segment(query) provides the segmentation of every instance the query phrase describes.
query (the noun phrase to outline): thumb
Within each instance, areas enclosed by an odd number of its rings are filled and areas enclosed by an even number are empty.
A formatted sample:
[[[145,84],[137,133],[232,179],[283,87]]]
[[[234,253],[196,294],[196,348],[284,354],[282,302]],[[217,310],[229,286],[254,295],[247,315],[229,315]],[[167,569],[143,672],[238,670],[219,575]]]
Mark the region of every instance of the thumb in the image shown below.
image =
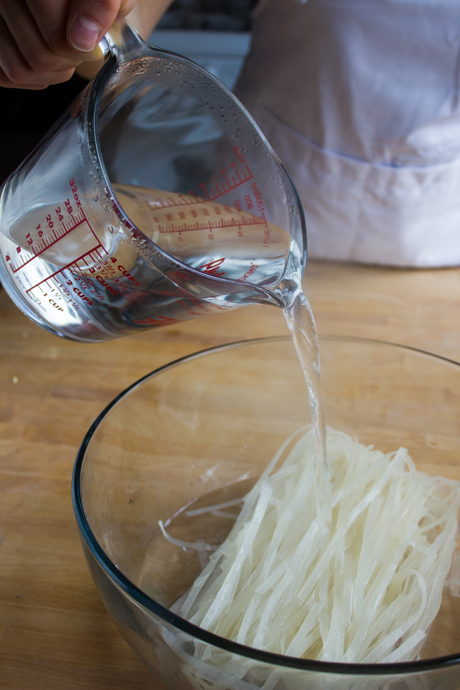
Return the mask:
[[[67,22],[67,40],[70,46],[79,52],[87,54],[95,49],[98,43],[111,26],[119,13],[125,15],[136,2],[119,0],[73,0],[70,7]],[[88,54],[81,59],[89,59]],[[100,57],[99,52],[93,57]]]

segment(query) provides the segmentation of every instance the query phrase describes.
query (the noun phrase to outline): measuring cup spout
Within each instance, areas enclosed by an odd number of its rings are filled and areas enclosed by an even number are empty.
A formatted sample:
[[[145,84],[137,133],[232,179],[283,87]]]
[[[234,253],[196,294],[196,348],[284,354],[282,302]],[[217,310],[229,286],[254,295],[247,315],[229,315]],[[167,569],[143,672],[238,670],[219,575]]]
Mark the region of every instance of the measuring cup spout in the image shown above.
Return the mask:
[[[283,280],[275,287],[272,294],[274,299],[271,303],[284,309],[291,307],[299,293],[303,292],[301,283],[302,279],[302,273],[300,271],[293,274],[291,278]]]

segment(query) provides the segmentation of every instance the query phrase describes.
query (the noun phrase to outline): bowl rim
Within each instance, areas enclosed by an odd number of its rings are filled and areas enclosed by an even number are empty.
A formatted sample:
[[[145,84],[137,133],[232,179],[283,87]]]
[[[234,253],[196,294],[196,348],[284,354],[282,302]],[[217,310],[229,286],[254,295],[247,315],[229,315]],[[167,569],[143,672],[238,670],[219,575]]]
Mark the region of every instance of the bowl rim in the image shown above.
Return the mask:
[[[86,450],[97,428],[114,406],[120,402],[122,398],[149,379],[158,376],[163,372],[207,355],[250,345],[274,342],[292,342],[292,336],[284,335],[241,340],[204,349],[176,359],[148,373],[124,389],[102,410],[85,435],[80,447],[75,461],[72,478],[72,497],[74,512],[81,536],[98,564],[121,590],[137,603],[176,629],[219,649],[261,662],[292,669],[321,673],[362,676],[393,675],[403,675],[433,671],[460,664],[460,653],[427,659],[388,664],[380,663],[352,663],[319,661],[287,656],[250,647],[221,637],[187,621],[147,595],[117,568],[99,544],[90,527],[84,511],[81,495],[81,475]],[[414,347],[382,340],[343,335],[319,335],[319,341],[345,341],[389,346],[423,355],[460,367],[460,362]]]

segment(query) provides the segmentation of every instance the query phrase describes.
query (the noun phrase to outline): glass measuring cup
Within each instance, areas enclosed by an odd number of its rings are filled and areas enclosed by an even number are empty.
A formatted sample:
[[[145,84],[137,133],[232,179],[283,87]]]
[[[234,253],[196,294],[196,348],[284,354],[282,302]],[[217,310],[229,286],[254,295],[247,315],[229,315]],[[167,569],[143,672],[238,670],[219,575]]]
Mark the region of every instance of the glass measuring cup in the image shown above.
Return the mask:
[[[227,89],[203,69],[183,57],[147,46],[127,23],[120,18],[99,45],[109,57],[103,68],[27,159],[3,185],[0,201],[0,280],[17,306],[39,325],[56,334],[84,342],[99,341],[252,303],[287,305],[306,265],[306,236],[304,218],[297,194],[285,171],[250,116]]]

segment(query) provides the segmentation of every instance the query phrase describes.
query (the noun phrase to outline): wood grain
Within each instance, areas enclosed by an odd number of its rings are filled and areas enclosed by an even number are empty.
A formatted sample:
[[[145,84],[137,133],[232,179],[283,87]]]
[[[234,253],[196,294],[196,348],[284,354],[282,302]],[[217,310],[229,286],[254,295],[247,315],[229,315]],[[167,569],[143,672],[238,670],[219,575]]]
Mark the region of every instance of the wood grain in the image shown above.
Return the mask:
[[[18,690],[97,689],[124,690],[162,688],[124,642],[102,606],[84,561],[71,505],[70,486],[73,464],[80,442],[93,419],[117,393],[144,374],[172,360],[201,349],[241,339],[288,333],[281,311],[271,307],[251,307],[98,345],[84,345],[62,340],[41,330],[20,313],[2,290],[0,297],[0,688]],[[321,333],[356,335],[401,343],[460,360],[460,269],[416,271],[311,262],[306,271],[305,286]]]

